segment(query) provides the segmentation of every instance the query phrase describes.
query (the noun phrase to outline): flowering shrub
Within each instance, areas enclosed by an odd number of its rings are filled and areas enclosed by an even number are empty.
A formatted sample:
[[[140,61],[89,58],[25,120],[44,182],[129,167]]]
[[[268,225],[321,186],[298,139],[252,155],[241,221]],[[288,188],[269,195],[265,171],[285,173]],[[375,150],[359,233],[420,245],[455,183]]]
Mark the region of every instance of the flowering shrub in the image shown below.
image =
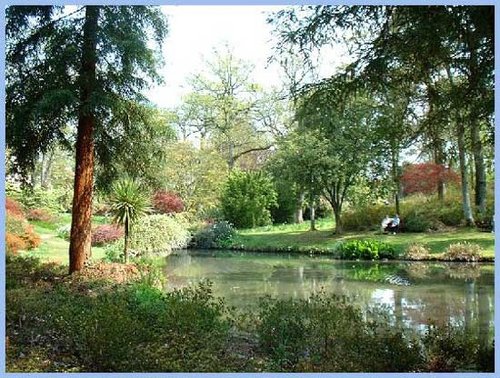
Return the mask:
[[[172,216],[161,214],[155,214],[142,217],[132,227],[130,235],[130,247],[132,255],[135,252],[140,255],[148,254],[163,255],[167,255],[174,249],[181,249],[186,247],[190,238],[190,234],[185,224],[180,220]]]
[[[184,204],[182,200],[179,196],[174,193],[165,191],[159,191],[154,194],[153,200],[153,205],[154,209],[163,214],[168,214],[179,213],[184,210]]]
[[[120,227],[116,225],[105,225],[100,225],[95,228],[92,232],[92,243],[91,241],[92,246],[99,246],[113,242],[123,237],[125,231]]]

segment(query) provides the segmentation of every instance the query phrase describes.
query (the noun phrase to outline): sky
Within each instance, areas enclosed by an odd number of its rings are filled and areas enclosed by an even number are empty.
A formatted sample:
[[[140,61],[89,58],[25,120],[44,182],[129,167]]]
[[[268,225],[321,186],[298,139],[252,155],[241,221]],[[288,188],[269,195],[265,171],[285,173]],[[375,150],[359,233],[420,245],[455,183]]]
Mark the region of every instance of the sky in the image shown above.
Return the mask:
[[[284,8],[281,6],[166,6],[161,8],[168,18],[169,32],[164,45],[164,54],[165,66],[161,71],[165,81],[164,85],[152,89],[147,94],[151,101],[161,107],[170,108],[181,103],[182,95],[190,92],[186,82],[186,78],[203,70],[205,60],[210,59],[213,48],[222,48],[226,43],[233,49],[236,57],[252,63],[255,67],[253,80],[267,88],[280,85],[280,66],[276,63],[268,65],[267,61],[272,53],[271,31],[273,27],[266,23],[266,14]],[[334,57],[339,54],[332,54],[329,64]],[[331,63],[326,67],[335,67]]]

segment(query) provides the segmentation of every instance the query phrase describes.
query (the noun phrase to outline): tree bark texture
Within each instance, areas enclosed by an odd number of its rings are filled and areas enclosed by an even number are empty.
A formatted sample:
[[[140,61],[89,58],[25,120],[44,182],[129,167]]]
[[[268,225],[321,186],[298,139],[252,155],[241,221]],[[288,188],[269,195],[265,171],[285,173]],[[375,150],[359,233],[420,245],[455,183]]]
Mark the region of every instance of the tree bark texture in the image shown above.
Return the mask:
[[[316,224],[315,213],[315,204],[314,199],[311,199],[310,204],[310,231],[316,231],[315,222]]]
[[[303,218],[303,205],[305,196],[304,192],[301,192],[298,196],[294,218],[295,223],[299,223],[297,224],[303,223],[304,219]]]
[[[393,180],[395,188],[394,189],[395,208],[396,214],[400,214],[400,189],[401,191],[400,176],[398,171],[399,155],[399,150],[394,147],[392,149],[391,164]]]
[[[472,120],[471,125],[471,135],[473,155],[474,159],[475,177],[475,204],[479,214],[484,216],[486,212],[486,193],[487,189],[486,176],[486,169],[484,159],[483,147],[481,142],[479,126],[477,121]]]
[[[97,31],[99,12],[99,6],[87,6],[86,10],[83,37],[82,64],[80,76],[80,103],[76,147],[76,158],[71,230],[69,254],[70,265],[69,270],[70,274],[83,268],[86,260],[91,256],[91,224],[94,159],[94,146],[93,135],[95,120],[91,102],[96,80],[96,55]]]
[[[464,128],[463,124],[459,119],[457,127],[457,142],[458,146],[460,170],[462,183],[462,202],[465,221],[468,226],[472,226],[474,222],[470,201],[469,185],[468,181],[467,168],[466,156],[464,136]]]

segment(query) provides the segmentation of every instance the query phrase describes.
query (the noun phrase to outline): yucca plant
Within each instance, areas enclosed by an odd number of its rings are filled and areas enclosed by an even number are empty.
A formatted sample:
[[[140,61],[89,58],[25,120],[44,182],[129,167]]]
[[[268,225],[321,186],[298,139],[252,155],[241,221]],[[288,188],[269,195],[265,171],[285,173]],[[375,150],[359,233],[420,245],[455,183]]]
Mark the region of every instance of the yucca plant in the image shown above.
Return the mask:
[[[124,257],[125,263],[128,263],[128,251],[129,235],[133,224],[143,215],[149,210],[149,203],[147,195],[145,195],[144,191],[137,182],[129,178],[126,178],[116,181],[112,188],[111,209],[114,216],[112,221],[124,227]]]

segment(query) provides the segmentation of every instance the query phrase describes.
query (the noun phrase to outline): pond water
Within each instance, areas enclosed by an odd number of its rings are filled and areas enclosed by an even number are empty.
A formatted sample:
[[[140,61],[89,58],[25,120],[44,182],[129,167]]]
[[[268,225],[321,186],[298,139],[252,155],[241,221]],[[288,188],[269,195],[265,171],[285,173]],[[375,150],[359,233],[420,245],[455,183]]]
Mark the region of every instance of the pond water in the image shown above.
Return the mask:
[[[350,297],[364,309],[383,306],[390,312],[392,321],[418,329],[431,322],[442,324],[449,322],[462,324],[483,333],[492,335],[494,316],[494,265],[432,262],[382,262],[338,261],[324,256],[318,257],[261,253],[195,250],[182,250],[166,258],[164,269],[167,279],[167,290],[183,287],[207,279],[213,282],[214,295],[225,297],[227,304],[243,309],[255,308],[259,297],[269,295],[279,298],[307,298],[312,294],[322,291]]]

